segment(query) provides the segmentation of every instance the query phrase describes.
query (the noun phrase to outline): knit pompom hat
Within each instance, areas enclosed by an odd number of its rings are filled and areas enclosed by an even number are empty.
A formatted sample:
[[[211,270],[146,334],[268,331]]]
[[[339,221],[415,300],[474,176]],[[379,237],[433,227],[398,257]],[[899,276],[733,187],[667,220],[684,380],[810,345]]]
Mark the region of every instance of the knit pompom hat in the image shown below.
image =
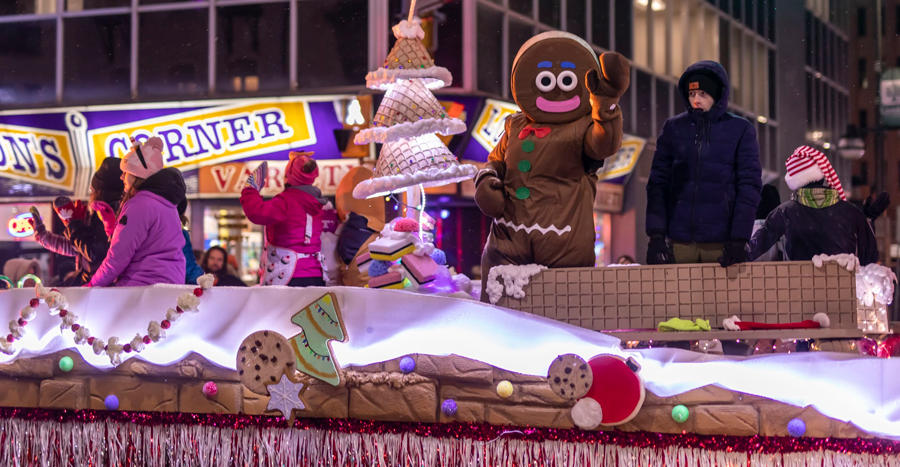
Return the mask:
[[[288,184],[292,186],[297,186],[312,185],[318,176],[319,172],[318,167],[315,161],[312,157],[314,153],[312,152],[291,151],[289,154],[290,159],[285,170],[285,178]]]
[[[122,158],[120,165],[121,170],[138,178],[146,179],[153,175],[164,168],[162,151],[164,147],[163,141],[158,137],[155,136],[134,147]]]
[[[785,181],[791,190],[796,190],[810,183],[824,179],[828,186],[837,191],[841,199],[846,201],[846,197],[841,183],[831,164],[823,153],[809,146],[799,146],[786,161],[786,170]]]

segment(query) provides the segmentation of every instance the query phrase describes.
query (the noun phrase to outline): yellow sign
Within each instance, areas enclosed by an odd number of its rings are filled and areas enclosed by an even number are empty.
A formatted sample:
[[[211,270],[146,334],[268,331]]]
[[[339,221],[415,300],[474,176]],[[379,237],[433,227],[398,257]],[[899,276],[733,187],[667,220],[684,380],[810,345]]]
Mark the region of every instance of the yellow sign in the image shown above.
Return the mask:
[[[246,180],[261,162],[234,162],[203,166],[199,171],[199,198],[217,198],[238,197],[245,186]],[[352,168],[359,165],[358,160],[350,159],[326,159],[317,161],[319,169],[319,175],[313,185],[321,190],[323,195],[332,196],[336,194],[338,186],[344,175]],[[284,190],[285,171],[288,161],[282,160],[268,161],[268,172],[265,186],[261,189],[261,194],[266,197],[273,197]]]
[[[74,189],[74,176],[75,164],[68,132],[11,125],[0,125],[0,170],[4,177],[22,180],[27,182],[70,191]]]
[[[99,165],[105,157],[123,157],[130,149],[129,136],[141,141],[153,135],[159,136],[165,142],[164,161],[166,166],[186,169],[316,144],[316,137],[307,100],[291,100],[273,99],[248,101],[187,112],[88,131],[88,141],[95,166]]]
[[[611,157],[604,160],[604,165],[597,173],[599,181],[613,180],[630,174],[634,168],[642,152],[646,142],[644,139],[625,135],[621,147],[617,153]]]
[[[507,116],[519,111],[519,107],[514,104],[496,100],[486,99],[484,109],[476,122],[475,127],[472,132],[472,137],[489,152],[498,144],[505,130],[505,120]]]

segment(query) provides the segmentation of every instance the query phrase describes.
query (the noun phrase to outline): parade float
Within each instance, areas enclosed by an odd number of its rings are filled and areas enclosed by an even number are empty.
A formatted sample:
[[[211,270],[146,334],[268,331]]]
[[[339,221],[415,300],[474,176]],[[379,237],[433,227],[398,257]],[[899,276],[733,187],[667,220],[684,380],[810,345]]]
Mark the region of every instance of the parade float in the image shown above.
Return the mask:
[[[369,74],[368,85],[387,92],[372,129],[360,133],[358,143],[384,142],[374,178],[357,186],[359,198],[407,192],[407,217],[388,224],[358,264],[372,276],[368,288],[213,287],[213,278],[203,275],[196,285],[125,288],[15,289],[2,292],[0,316],[9,320],[9,334],[0,339],[0,465],[448,466],[452,465],[563,466],[765,466],[900,465],[900,364],[892,356],[895,344],[886,312],[896,278],[880,265],[860,266],[853,256],[818,257],[812,262],[742,264],[724,269],[714,264],[600,268],[546,269],[539,266],[499,266],[486,273],[489,304],[477,301],[467,277],[452,275],[430,238],[422,188],[472,178],[475,168],[460,164],[433,133],[452,134],[466,128],[445,113],[429,91],[450,82],[449,72],[434,65],[420,41],[421,30],[411,16],[393,29],[398,40],[383,68]],[[684,342],[691,350],[660,344],[667,341]]]

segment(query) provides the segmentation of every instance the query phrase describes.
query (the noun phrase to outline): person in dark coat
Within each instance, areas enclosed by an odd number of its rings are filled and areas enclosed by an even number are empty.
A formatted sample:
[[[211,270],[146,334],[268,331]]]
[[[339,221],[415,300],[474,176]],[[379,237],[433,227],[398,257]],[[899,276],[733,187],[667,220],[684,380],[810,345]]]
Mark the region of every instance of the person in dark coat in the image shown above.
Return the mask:
[[[91,192],[89,206],[83,206],[80,202],[76,202],[78,207],[69,219],[63,219],[66,226],[63,236],[47,230],[42,218],[31,219],[35,233],[35,240],[45,248],[58,254],[75,258],[76,274],[57,285],[63,287],[82,286],[88,282],[106,257],[110,244],[111,225],[115,225],[115,214],[118,210],[124,189],[124,184],[121,179],[120,158],[106,158],[92,177],[90,186]]]
[[[751,235],[762,183],[756,129],[747,120],[727,112],[730,87],[726,71],[718,62],[702,61],[690,66],[680,78],[678,88],[688,111],[667,120],[659,136],[647,186],[646,232],[650,238],[647,257],[647,264],[718,262],[724,267],[746,261],[746,246]]]
[[[187,198],[177,205],[178,212],[182,225],[182,232],[185,240],[185,244],[182,250],[185,256],[186,266],[186,276],[185,283],[189,285],[195,285],[197,280],[204,272],[197,262],[193,252],[191,237],[187,228],[188,220],[185,214],[187,209]]]
[[[753,228],[753,233],[763,226],[768,215],[777,208],[781,204],[780,195],[777,188],[769,183],[763,186],[761,193],[761,200],[758,207]],[[776,242],[776,244],[766,252],[754,259],[757,262],[761,262],[784,261],[783,248],[780,242]]]
[[[789,187],[795,191],[792,199],[782,204],[768,215],[764,224],[751,238],[749,256],[751,260],[767,252],[771,246],[784,237],[784,260],[797,261],[811,260],[813,256],[820,255],[855,254],[863,266],[878,261],[878,251],[875,236],[863,211],[846,201],[842,186],[830,163],[824,154],[808,146],[800,146],[786,162],[787,172],[785,179]]]
[[[236,276],[229,274],[228,269],[228,254],[225,249],[219,246],[212,246],[204,255],[201,261],[201,266],[204,272],[215,275],[215,286],[234,287],[246,287],[246,283]]]

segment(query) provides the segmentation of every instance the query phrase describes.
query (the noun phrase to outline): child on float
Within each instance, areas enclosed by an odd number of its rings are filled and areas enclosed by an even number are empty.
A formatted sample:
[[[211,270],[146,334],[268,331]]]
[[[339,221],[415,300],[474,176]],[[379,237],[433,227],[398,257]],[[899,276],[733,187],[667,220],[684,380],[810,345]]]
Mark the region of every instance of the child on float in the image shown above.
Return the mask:
[[[310,152],[291,152],[285,172],[285,190],[266,202],[259,193],[266,180],[257,178],[255,174],[248,178],[247,185],[241,193],[240,202],[247,217],[251,222],[265,227],[266,249],[262,263],[261,285],[284,285],[294,287],[325,286],[321,252],[322,210],[327,201],[321,194],[320,190],[312,185],[318,176],[318,167]]]
[[[120,167],[123,172],[124,193],[116,225],[111,238],[108,255],[87,286],[146,286],[156,284],[184,284],[186,275],[185,256],[182,250],[185,242],[177,207],[185,197],[186,189],[181,172],[174,168],[164,168],[162,152],[164,145],[160,138],[152,137],[141,144],[137,144],[121,160]]]
[[[105,158],[93,176],[90,185],[90,198],[87,206],[78,200],[62,205],[54,204],[54,208],[66,226],[63,235],[56,234],[48,230],[40,216],[30,220],[35,232],[34,240],[45,248],[58,254],[75,258],[76,274],[59,285],[64,287],[81,286],[89,282],[106,257],[109,246],[109,238],[113,231],[124,187],[119,158]]]

